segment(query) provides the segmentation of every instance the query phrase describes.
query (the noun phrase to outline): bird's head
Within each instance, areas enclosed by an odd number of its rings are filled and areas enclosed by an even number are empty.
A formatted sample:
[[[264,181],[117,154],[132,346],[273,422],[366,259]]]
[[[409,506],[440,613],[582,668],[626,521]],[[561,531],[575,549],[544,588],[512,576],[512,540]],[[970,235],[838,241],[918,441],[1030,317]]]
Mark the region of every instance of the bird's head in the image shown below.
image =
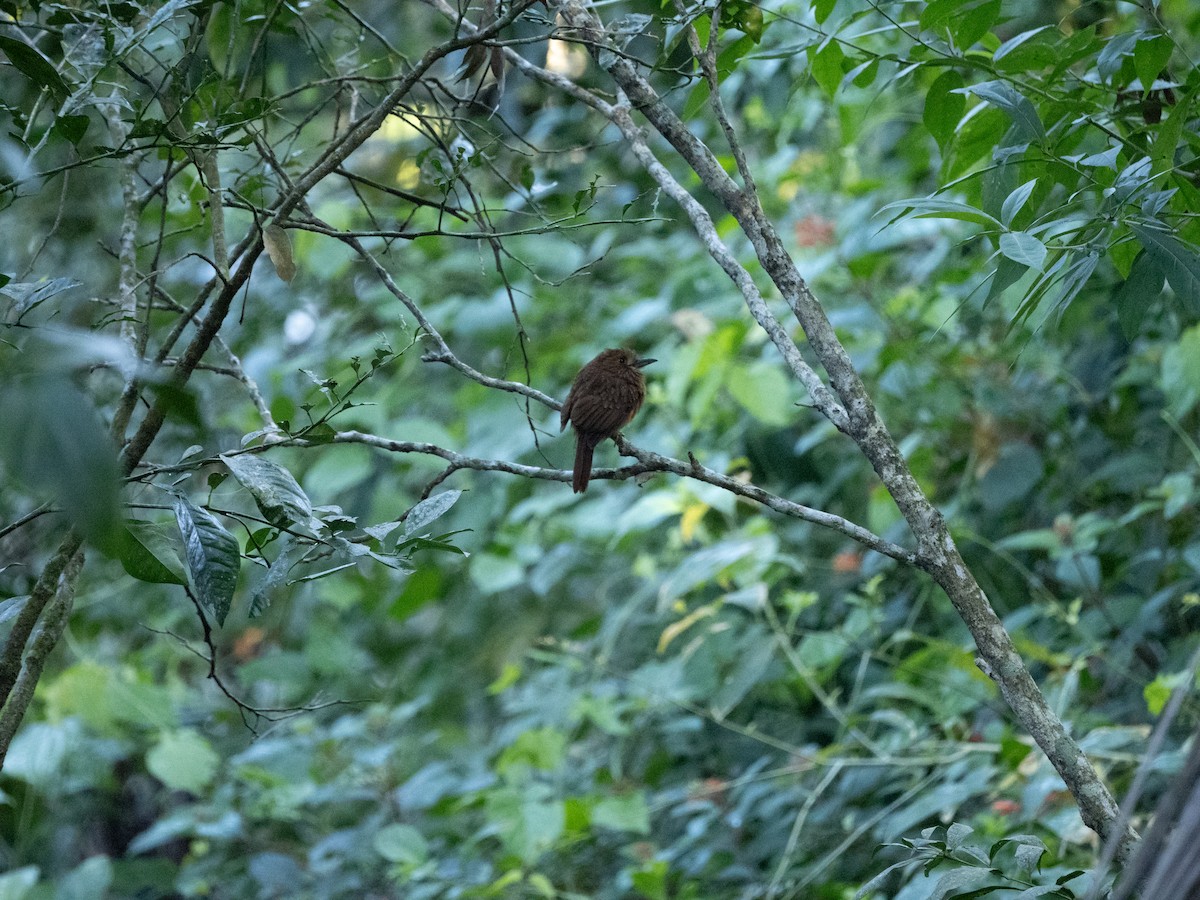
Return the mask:
[[[636,369],[640,369],[657,361],[655,358],[644,358],[640,357],[633,350],[622,348],[620,349],[614,349],[605,351],[603,355],[610,358],[614,362]]]

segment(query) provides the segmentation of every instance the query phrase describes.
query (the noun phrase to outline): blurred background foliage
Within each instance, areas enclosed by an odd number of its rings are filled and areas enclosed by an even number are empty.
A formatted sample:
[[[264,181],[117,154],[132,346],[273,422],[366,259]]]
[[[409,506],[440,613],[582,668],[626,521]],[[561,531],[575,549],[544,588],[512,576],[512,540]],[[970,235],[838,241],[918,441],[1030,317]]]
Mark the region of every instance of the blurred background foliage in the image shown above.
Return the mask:
[[[833,534],[681,478],[597,482],[580,498],[561,483],[463,469],[433,490],[463,494],[419,535],[451,536],[390,566],[364,559],[325,577],[263,587],[263,568],[248,558],[215,647],[224,681],[263,717],[243,712],[211,683],[195,609],[176,585],[131,580],[116,559],[92,550],[71,621],[0,775],[1,896],[836,898],[861,896],[913,900],[1003,887],[1082,897],[1098,849],[1059,780],[975,665],[968,633],[930,581]],[[924,488],[946,513],[968,560],[1047,694],[1119,796],[1129,784],[1169,690],[1185,680],[1200,604],[1196,482],[1200,360],[1196,97],[1199,14],[1189,3],[783,2],[722,7],[722,91],[742,131],[766,208],[828,312]],[[449,21],[425,3],[4,4],[3,152],[5,417],[3,522],[15,522],[51,497],[83,523],[108,482],[89,416],[110,417],[122,380],[70,335],[114,335],[122,167],[136,159],[135,191],[148,192],[167,164],[181,170],[140,219],[141,263],[183,307],[210,273],[207,195],[184,150],[218,147],[232,241],[279,192],[280,175],[313,161],[391,76],[450,34]],[[459,53],[344,165],[360,179],[328,178],[308,195],[310,215],[335,228],[409,233],[365,241],[463,361],[562,398],[577,368],[605,346],[629,346],[655,358],[646,407],[626,434],[640,446],[702,462],[905,543],[907,530],[867,463],[811,408],[677,209],[637,166],[612,127],[517,71],[473,106]],[[281,424],[295,431],[333,412],[332,427],[436,444],[473,456],[563,468],[573,453],[553,413],[425,361],[417,324],[348,246],[296,227],[290,284],[264,258],[222,333]],[[172,490],[213,511],[245,552],[280,533],[252,520],[254,498],[214,459],[263,427],[241,384],[221,371],[198,371],[148,461],[180,468],[122,492],[135,516],[180,550]],[[328,529],[396,522],[444,468],[443,460],[349,443],[269,451],[296,478]],[[606,21],[642,14],[628,50],[655,65],[654,81],[718,153],[724,152],[671,5],[629,2],[603,7]],[[1,634],[64,526],[56,513],[5,533],[0,549]],[[542,39],[553,16],[539,6],[506,33],[531,60],[604,90],[607,84],[581,47]],[[1139,810],[1151,809],[1198,717],[1187,703]],[[183,73],[179,133],[152,91],[169,72]],[[727,216],[717,226],[745,262],[754,258]],[[164,300],[153,318],[156,337],[175,321]],[[46,352],[40,334],[69,335]],[[610,443],[596,464],[618,464]]]

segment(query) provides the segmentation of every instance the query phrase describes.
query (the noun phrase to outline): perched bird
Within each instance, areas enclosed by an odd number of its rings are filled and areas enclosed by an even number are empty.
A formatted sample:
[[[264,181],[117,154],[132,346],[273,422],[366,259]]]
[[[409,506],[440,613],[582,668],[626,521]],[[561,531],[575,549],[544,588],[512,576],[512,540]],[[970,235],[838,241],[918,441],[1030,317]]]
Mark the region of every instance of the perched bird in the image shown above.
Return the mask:
[[[585,491],[589,481],[595,447],[605,439],[613,437],[634,418],[645,398],[645,382],[641,369],[657,360],[640,357],[629,349],[609,349],[603,351],[580,370],[573,383],[561,412],[561,432],[569,422],[574,426],[577,440],[573,474],[573,491],[579,493]]]

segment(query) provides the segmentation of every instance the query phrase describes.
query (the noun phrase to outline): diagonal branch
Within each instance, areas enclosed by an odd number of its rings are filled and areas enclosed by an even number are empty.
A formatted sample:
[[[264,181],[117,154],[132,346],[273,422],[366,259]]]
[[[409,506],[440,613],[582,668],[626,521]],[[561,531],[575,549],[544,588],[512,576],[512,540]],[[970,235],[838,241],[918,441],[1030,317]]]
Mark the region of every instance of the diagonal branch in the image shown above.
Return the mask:
[[[1106,839],[1117,826],[1118,809],[1113,797],[1062,722],[1046,702],[1000,620],[962,558],[942,516],[924,494],[882,420],[825,313],[795,265],[753,191],[739,189],[710,150],[668,106],[629,58],[613,52],[607,31],[588,0],[563,0],[557,11],[640,114],[664,137],[738,222],[766,272],[795,314],[847,415],[844,432],[854,439],[899,507],[917,541],[919,565],[942,587],[975,640],[980,668],[995,680],[1006,702],[1060,774],[1078,804],[1083,821]],[[1120,836],[1119,858],[1126,859],[1138,836],[1127,826]]]

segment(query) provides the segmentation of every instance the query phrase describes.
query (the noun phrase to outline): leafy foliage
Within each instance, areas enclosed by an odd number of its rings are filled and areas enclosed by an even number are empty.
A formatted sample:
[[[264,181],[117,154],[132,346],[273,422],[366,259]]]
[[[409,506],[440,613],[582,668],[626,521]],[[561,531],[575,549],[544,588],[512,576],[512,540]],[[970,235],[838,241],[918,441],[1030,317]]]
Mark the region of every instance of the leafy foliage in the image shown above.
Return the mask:
[[[1056,774],[1012,723],[957,617],[927,580],[812,524],[780,517],[703,483],[659,474],[642,483],[600,480],[578,501],[558,483],[474,468],[428,450],[558,469],[571,459],[551,410],[466,377],[445,360],[430,327],[472,368],[561,397],[576,368],[604,346],[633,345],[660,359],[630,438],[907,541],[901,517],[869,467],[806,402],[678,213],[580,103],[496,62],[498,47],[461,48],[281,224],[269,220],[277,199],[454,26],[433,5],[171,3],[7,6],[0,49],[12,67],[0,198],[12,232],[38,236],[0,248],[5,283],[4,522],[32,519],[5,535],[0,632],[10,630],[66,520],[93,545],[67,641],[52,658],[0,777],[0,893],[20,897],[149,895],[661,898],[1087,896],[1097,849]],[[998,0],[822,3],[624,4],[603,12],[672,103],[732,171],[686,31],[716,52],[721,94],[743,136],[767,211],[789,242],[924,487],[951,521],[971,566],[1054,703],[1118,793],[1127,788],[1170,687],[1191,684],[1188,639],[1200,607],[1197,503],[1200,306],[1195,56],[1200,17],[1183,2],[1033,6]],[[208,161],[216,160],[229,242],[261,233],[272,266],[258,265],[200,369],[184,386],[172,380],[209,300],[214,212]],[[586,87],[611,88],[539,4],[501,33],[526,58]],[[150,453],[124,482],[106,429],[129,386],[167,421]],[[1193,703],[1149,774],[1150,800],[1162,790],[1197,714]],[[120,235],[132,192],[136,304],[121,300]],[[744,262],[754,258],[725,217],[716,226]],[[185,584],[216,628],[207,647]],[[467,17],[485,27],[505,12],[488,5]]]

